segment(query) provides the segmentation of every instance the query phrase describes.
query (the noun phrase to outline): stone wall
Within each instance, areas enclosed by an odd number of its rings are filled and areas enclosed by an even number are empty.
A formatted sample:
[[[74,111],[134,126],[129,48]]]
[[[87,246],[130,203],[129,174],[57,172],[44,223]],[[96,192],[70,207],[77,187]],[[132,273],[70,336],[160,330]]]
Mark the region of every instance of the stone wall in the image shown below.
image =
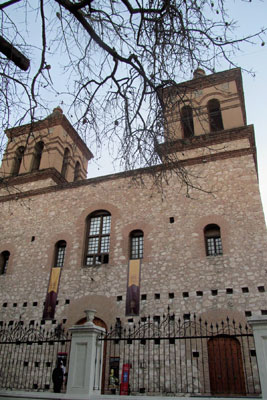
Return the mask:
[[[11,254],[6,275],[0,275],[0,321],[17,320],[20,316],[24,320],[41,320],[51,268],[53,263],[56,242],[63,240],[67,241],[66,256],[60,283],[55,319],[69,327],[84,316],[83,310],[95,307],[98,316],[109,326],[118,317],[125,321],[125,306],[129,249],[129,233],[136,228],[144,231],[144,255],[141,268],[141,301],[140,316],[161,315],[166,311],[168,305],[178,315],[196,313],[210,319],[217,319],[227,315],[243,320],[247,316],[267,313],[265,285],[266,279],[266,231],[253,155],[244,156],[222,159],[187,167],[193,182],[201,186],[204,191],[189,189],[190,197],[186,196],[186,190],[170,172],[168,185],[165,185],[163,193],[152,188],[148,176],[144,178],[146,186],[139,186],[123,173],[111,177],[89,180],[63,186],[59,185],[28,198],[7,201],[0,204],[1,235],[0,240],[0,252],[8,250]],[[95,210],[108,210],[111,214],[111,239],[109,263],[94,267],[84,267],[85,223],[87,216]],[[212,223],[219,225],[221,229],[223,255],[206,257],[203,228]],[[170,222],[172,216],[175,222]]]

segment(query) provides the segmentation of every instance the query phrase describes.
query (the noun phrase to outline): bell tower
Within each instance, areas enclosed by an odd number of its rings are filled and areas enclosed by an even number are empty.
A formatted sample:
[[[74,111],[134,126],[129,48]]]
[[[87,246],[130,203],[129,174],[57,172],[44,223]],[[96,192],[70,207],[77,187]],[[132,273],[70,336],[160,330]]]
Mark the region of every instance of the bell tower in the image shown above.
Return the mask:
[[[57,107],[52,111],[54,112],[45,119],[34,123],[13,128],[6,131],[8,142],[0,170],[0,176],[9,184],[49,179],[51,184],[55,184],[86,179],[88,162],[93,156],[91,152],[87,147],[78,134],[64,115],[61,108]]]
[[[157,151],[163,161],[192,163],[205,162],[221,158],[233,157],[245,153],[253,153],[256,165],[256,155],[253,125],[247,125],[242,80],[240,68],[234,69],[208,75],[201,69],[197,69],[192,80],[162,89],[162,99],[165,110],[165,142],[157,145]]]

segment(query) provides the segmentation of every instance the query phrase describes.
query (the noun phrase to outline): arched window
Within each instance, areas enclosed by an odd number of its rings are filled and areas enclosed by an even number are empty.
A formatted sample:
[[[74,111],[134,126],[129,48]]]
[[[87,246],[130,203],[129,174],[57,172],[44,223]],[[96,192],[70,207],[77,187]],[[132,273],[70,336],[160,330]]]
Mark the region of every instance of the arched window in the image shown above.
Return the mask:
[[[31,170],[32,171],[40,170],[39,169],[41,161],[42,154],[44,146],[44,143],[41,141],[35,144],[34,151]]]
[[[64,260],[66,248],[66,241],[62,240],[56,243],[55,250],[55,262],[54,267],[63,267],[64,263]]]
[[[3,251],[0,255],[0,275],[1,275],[5,274],[8,266],[9,256],[10,258],[10,252],[8,251]]]
[[[135,230],[130,233],[130,259],[139,259],[143,258],[144,238],[144,236],[143,231],[139,230]]]
[[[67,171],[69,162],[70,154],[70,150],[67,148],[65,148],[63,158],[63,160],[61,172],[62,176],[65,178],[67,174]]]
[[[79,161],[77,161],[75,165],[74,176],[74,182],[78,180],[80,177],[80,171],[81,169]]]
[[[87,222],[87,240],[86,251],[85,264],[89,266],[92,265],[96,265],[108,263],[109,259],[110,236],[111,220],[111,214],[104,210],[99,210],[89,215]]]
[[[25,148],[23,147],[25,146],[21,146],[16,149],[15,157],[13,163],[12,171],[12,175],[15,176],[19,174],[20,167],[24,153]]]
[[[209,101],[207,105],[209,118],[210,130],[212,132],[223,130],[223,124],[220,106],[220,102],[216,99],[213,99]]]
[[[214,224],[208,224],[204,229],[204,233],[206,245],[206,255],[209,256],[214,256],[221,255],[223,254],[221,236],[220,232],[220,228],[218,225]]]
[[[194,136],[194,132],[193,113],[192,108],[189,106],[184,106],[181,110],[181,122],[183,130],[184,138],[189,138],[193,136]]]

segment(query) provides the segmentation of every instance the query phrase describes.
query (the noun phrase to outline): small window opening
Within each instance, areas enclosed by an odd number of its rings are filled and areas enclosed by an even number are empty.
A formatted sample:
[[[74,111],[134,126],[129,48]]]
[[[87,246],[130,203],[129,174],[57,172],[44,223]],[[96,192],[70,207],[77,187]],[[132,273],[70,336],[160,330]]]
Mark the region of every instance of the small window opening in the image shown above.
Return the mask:
[[[55,257],[55,267],[63,267],[64,263],[65,254],[66,248],[66,241],[62,240],[58,242],[57,242],[56,246]]]
[[[222,245],[221,235],[219,226],[215,224],[208,224],[204,229],[204,234],[206,245],[206,255],[209,256],[216,256],[221,255],[223,254]]]
[[[44,143],[41,141],[35,144],[34,151],[32,163],[31,171],[34,171],[39,170],[41,161],[42,154],[44,146]]]
[[[17,176],[19,173],[20,168],[24,153],[25,149],[25,147],[24,146],[20,146],[16,151],[14,161],[13,160],[12,174],[13,176]]]
[[[130,233],[130,259],[141,259],[143,258],[144,242],[144,235],[142,231],[140,230],[135,230]]]
[[[248,293],[249,292],[249,288],[247,287],[243,287],[242,290],[243,293]]]
[[[79,180],[80,178],[81,167],[79,161],[77,161],[75,165],[74,174],[74,182]]]
[[[147,300],[147,295],[146,294],[142,294],[141,296],[141,300]]]
[[[174,293],[169,293],[169,299],[173,299],[174,297]]]
[[[0,275],[4,275],[6,273],[8,266],[9,259],[10,255],[10,252],[8,251],[3,251],[0,255]]]
[[[213,132],[219,131],[224,129],[223,126],[222,116],[221,114],[220,103],[217,99],[213,99],[209,101],[207,105],[209,118],[210,127],[210,131]]]
[[[169,219],[170,223],[174,223],[175,219],[174,221],[174,217],[170,217]]]
[[[184,106],[181,110],[181,121],[184,137],[185,138],[189,138],[193,136],[194,136],[194,130],[193,113],[192,108],[189,106]]]
[[[218,294],[218,290],[216,289],[212,290],[211,291],[212,296],[217,296]]]
[[[64,178],[66,178],[68,167],[70,159],[70,150],[67,148],[65,148],[63,158],[61,173]]]
[[[189,292],[183,292],[182,296],[185,298],[188,298],[189,296]]]

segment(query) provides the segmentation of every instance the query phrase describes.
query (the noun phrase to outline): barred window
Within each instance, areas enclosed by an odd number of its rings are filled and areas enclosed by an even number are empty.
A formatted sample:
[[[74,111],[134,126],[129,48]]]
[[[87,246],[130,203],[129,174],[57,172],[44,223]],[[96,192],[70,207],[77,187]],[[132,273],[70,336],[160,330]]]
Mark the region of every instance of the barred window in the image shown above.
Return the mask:
[[[66,248],[66,241],[62,240],[58,242],[57,242],[56,246],[56,250],[55,255],[56,253],[55,260],[55,267],[63,267],[64,263],[65,252]]]
[[[144,239],[144,235],[142,231],[140,230],[135,230],[130,233],[130,259],[139,259],[143,258]]]
[[[3,251],[0,255],[0,275],[4,275],[6,273],[8,265],[9,258],[10,256],[10,252],[8,251]]]
[[[89,216],[87,221],[88,229],[87,239],[86,254],[85,264],[88,266],[95,265],[104,264],[109,262],[110,235],[111,221],[111,216],[109,212],[102,210],[100,210],[93,213]]]
[[[220,107],[220,103],[217,99],[213,99],[209,101],[207,105],[208,110],[210,127],[210,131],[213,132],[219,131],[224,129],[223,124],[221,111]]]
[[[184,106],[181,110],[181,122],[183,130],[184,138],[189,138],[193,136],[194,136],[194,130],[193,113],[192,108],[189,106]]]
[[[206,245],[206,255],[209,256],[214,256],[221,255],[223,254],[222,243],[221,239],[220,228],[218,225],[214,224],[210,224],[205,227],[204,232],[205,239]]]

